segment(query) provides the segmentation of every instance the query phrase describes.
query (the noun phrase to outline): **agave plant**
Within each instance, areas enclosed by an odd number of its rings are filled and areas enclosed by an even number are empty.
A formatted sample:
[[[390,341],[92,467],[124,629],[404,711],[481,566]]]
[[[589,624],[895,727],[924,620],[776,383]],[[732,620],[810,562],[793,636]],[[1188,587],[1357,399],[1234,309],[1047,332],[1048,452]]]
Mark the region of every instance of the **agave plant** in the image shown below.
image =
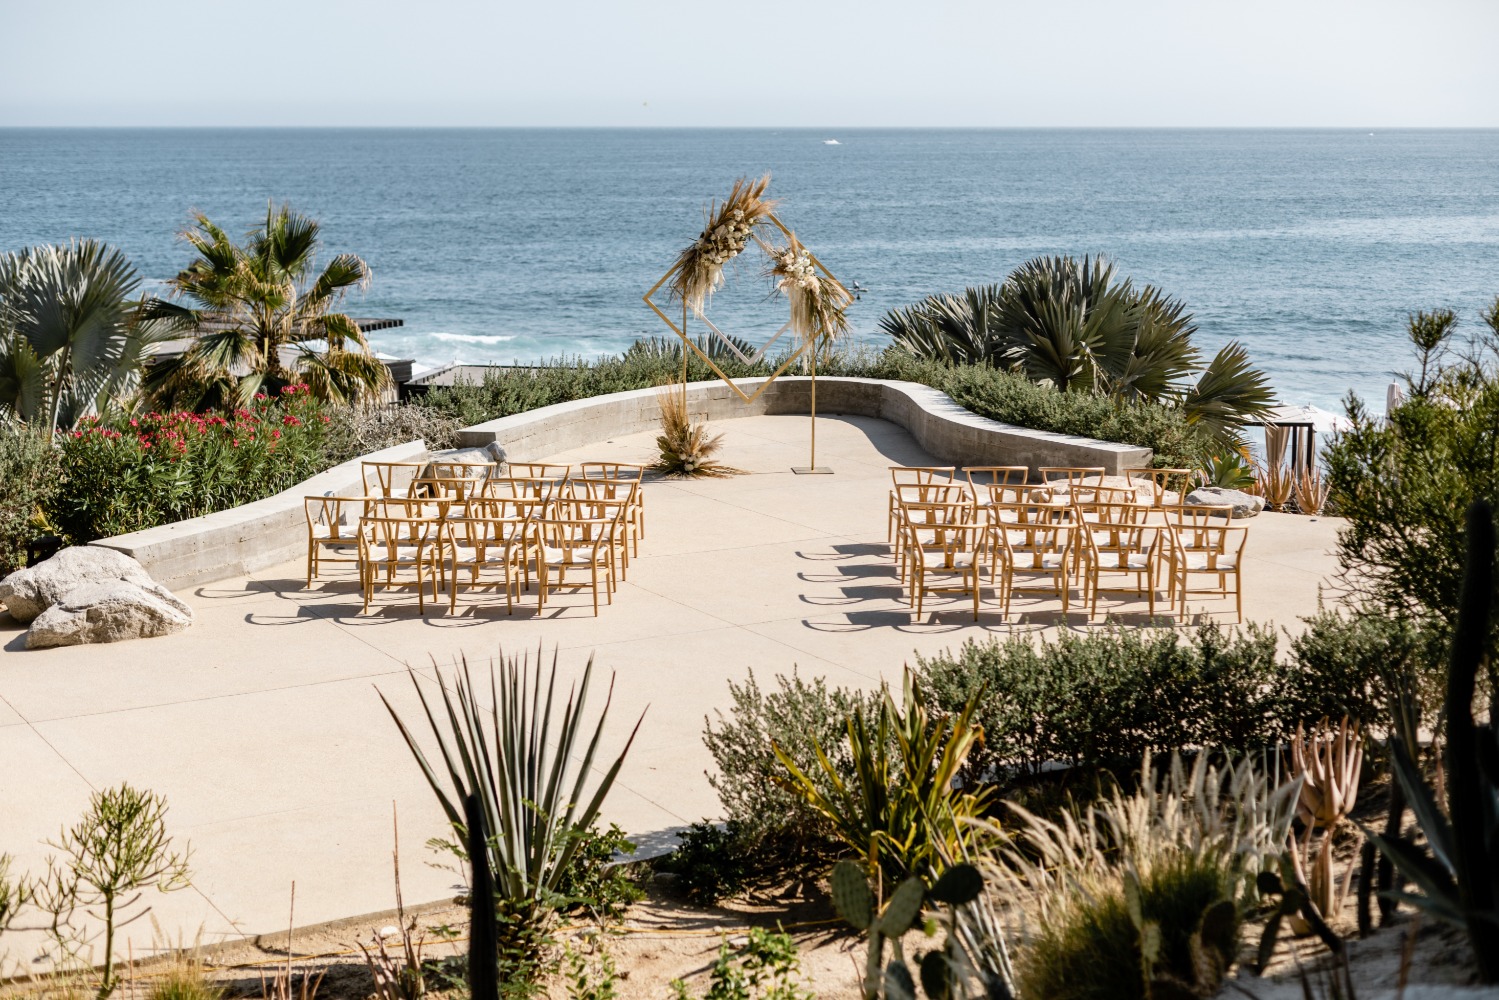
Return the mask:
[[[0,255],[0,411],[51,430],[69,428],[132,389],[151,345],[171,335],[178,326],[155,315],[154,303],[137,300],[140,279],[122,252],[96,241],[85,240],[62,246],[43,246]]]
[[[288,208],[268,205],[265,221],[241,247],[205,215],[197,214],[194,226],[181,235],[198,256],[170,282],[174,294],[189,301],[193,308],[163,303],[158,313],[195,325],[205,318],[217,321],[217,327],[199,335],[190,350],[151,367],[145,385],[157,405],[170,408],[243,405],[259,392],[275,392],[292,381],[308,384],[316,398],[337,402],[357,402],[390,387],[390,373],[371,351],[358,324],[337,309],[348,290],[367,287],[371,274],[367,264],[355,254],[338,254],[319,272],[313,273],[321,229],[316,221]],[[282,350],[296,353],[295,361],[288,366]],[[308,345],[321,340],[321,351]]]
[[[525,956],[550,918],[552,902],[582,840],[577,834],[594,824],[639,729],[639,719],[620,753],[599,777],[591,794],[586,794],[612,699],[612,686],[590,734],[582,723],[593,671],[592,657],[558,712],[556,655],[544,678],[539,650],[534,670],[528,657],[503,657],[491,667],[487,692],[475,683],[466,659],[451,672],[437,671],[438,698],[431,700],[413,670],[410,674],[436,747],[430,754],[383,694],[383,701],[461,843],[470,842],[464,800],[474,795],[481,810],[496,901],[503,917],[500,930],[507,954]]]

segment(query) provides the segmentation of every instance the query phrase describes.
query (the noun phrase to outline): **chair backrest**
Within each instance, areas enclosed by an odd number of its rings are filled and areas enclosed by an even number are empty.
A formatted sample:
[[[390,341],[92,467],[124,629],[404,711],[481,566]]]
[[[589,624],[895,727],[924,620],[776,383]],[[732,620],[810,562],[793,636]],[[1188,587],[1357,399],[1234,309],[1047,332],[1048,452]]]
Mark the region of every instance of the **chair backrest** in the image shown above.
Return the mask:
[[[524,543],[535,529],[535,519],[528,517],[514,517],[482,515],[448,519],[447,528],[453,541],[457,545],[473,549],[482,557],[483,551],[490,546],[507,546],[513,543]]]
[[[898,488],[904,485],[926,485],[953,482],[956,476],[956,466],[934,467],[890,466],[893,486]]]
[[[1105,568],[1122,568],[1128,565],[1128,557],[1134,555],[1149,555],[1155,551],[1160,539],[1160,532],[1158,528],[1137,522],[1131,523],[1114,522],[1085,525],[1084,538],[1094,566]]]
[[[584,478],[594,478],[642,481],[647,467],[641,464],[618,462],[584,462],[579,464],[579,475]]]
[[[894,494],[899,505],[914,504],[973,504],[966,484],[954,482],[940,482],[923,484],[901,484],[894,487]]]
[[[1167,526],[1176,548],[1189,550],[1194,553],[1208,555],[1207,569],[1217,569],[1219,558],[1225,556],[1235,557],[1232,563],[1224,565],[1223,572],[1237,572],[1240,562],[1237,557],[1241,555],[1247,540],[1248,526],[1224,525],[1183,525],[1174,524]]]
[[[1051,522],[1047,523],[1025,523],[995,525],[992,530],[993,542],[1010,557],[1022,552],[1033,554],[1050,553],[1067,554],[1071,545],[1074,525]],[[1009,563],[1015,565],[1012,557]]]
[[[1223,526],[1231,519],[1232,505],[1197,505],[1181,504],[1167,507],[1168,521],[1185,526],[1207,526],[1214,525]]]
[[[1168,507],[1165,498],[1167,491],[1175,487],[1176,501],[1168,506],[1179,506],[1185,502],[1186,495],[1190,490],[1190,481],[1193,475],[1191,470],[1179,468],[1128,468],[1124,470],[1128,482],[1134,484],[1148,485],[1152,491],[1151,503],[1158,508]]]
[[[572,466],[568,464],[560,464],[536,462],[510,462],[509,466],[510,478],[533,478],[557,480],[564,480],[571,475]]]
[[[991,545],[991,530],[989,526],[972,520],[957,522],[918,522],[907,519],[902,521],[902,529],[906,532],[909,550],[913,551],[953,553],[964,552],[982,553]]]
[[[592,550],[592,558],[597,559],[601,554],[600,549],[612,544],[618,520],[614,518],[604,519],[545,517],[534,521],[540,543],[548,548],[559,550],[564,558],[570,561],[576,551],[587,549]]]
[[[1147,509],[1151,508],[1151,500],[1140,501],[1137,488],[1131,487],[1090,486],[1078,491],[1085,496],[1091,495],[1093,503],[1111,505],[1126,505],[1137,506]],[[1084,499],[1080,502],[1090,502]]]
[[[1042,467],[1040,471],[1043,484],[1057,497],[1064,497],[1073,502],[1081,501],[1092,502],[1097,500],[1097,489],[1102,483],[1106,470],[1102,467]]]
[[[600,477],[573,477],[561,483],[560,496],[567,499],[616,500],[632,503],[637,499],[637,493],[640,487],[640,481],[636,479]]]
[[[492,478],[483,484],[482,496],[503,499],[527,499],[548,502],[555,496],[559,488],[559,481],[543,477],[517,477],[513,476]]]
[[[430,476],[437,479],[463,479],[486,480],[499,474],[500,463],[481,463],[442,461],[434,460],[431,464]]]
[[[306,496],[304,500],[304,509],[310,538],[316,525],[322,525],[328,527],[328,533],[321,541],[336,541],[345,539],[351,542],[357,538],[358,519],[365,511],[367,501],[366,497],[324,496]]]
[[[629,509],[630,499],[628,495],[613,498],[601,496],[573,495],[564,492],[553,501],[553,517],[578,521],[606,521],[627,522],[629,518]]]
[[[1151,509],[1147,506],[1133,503],[1083,502],[1074,505],[1078,513],[1079,520],[1087,524],[1118,525],[1132,525],[1144,523],[1146,513]]]
[[[409,494],[414,497],[437,498],[461,502],[465,502],[471,498],[480,495],[486,480],[479,478],[423,476],[412,481]]]
[[[360,519],[360,540],[361,554],[369,558],[368,546],[374,544],[384,545],[384,558],[376,561],[396,563],[399,557],[398,549],[415,548],[417,557],[422,556],[428,547],[439,544],[446,536],[444,521],[436,518],[422,517],[384,516],[376,514],[367,514]]]
[[[1025,486],[1029,476],[1029,466],[972,466],[965,469],[965,476],[975,499],[980,501],[1001,502],[993,498],[997,489],[1002,495],[1005,487],[1010,488],[1009,492],[1019,495],[1016,488]]]
[[[412,483],[422,475],[427,463],[413,462],[362,461],[361,472],[366,495],[376,496],[404,496],[408,494]]]
[[[991,520],[996,524],[1070,524],[1078,519],[1077,508],[1071,505],[1025,500],[1017,502],[995,503],[990,509]]]
[[[367,515],[385,518],[429,519],[439,519],[446,516],[452,503],[446,498],[432,498],[401,496],[378,496],[368,498],[366,509]]]

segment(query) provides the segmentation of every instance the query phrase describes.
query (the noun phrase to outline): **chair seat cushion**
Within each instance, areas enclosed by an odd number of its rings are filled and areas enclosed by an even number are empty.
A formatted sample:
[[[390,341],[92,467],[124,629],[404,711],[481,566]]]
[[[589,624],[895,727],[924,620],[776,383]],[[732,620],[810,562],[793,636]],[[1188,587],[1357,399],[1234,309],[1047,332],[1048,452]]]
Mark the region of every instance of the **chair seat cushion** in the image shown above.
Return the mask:
[[[1183,559],[1188,570],[1199,571],[1237,571],[1237,556],[1230,554],[1219,555],[1211,566],[1209,554],[1205,553],[1188,552]]]
[[[1018,569],[1039,570],[1051,570],[1060,569],[1063,565],[1063,557],[1061,553],[1052,551],[1037,552],[1026,550],[1013,550],[1011,554],[1014,567]]]

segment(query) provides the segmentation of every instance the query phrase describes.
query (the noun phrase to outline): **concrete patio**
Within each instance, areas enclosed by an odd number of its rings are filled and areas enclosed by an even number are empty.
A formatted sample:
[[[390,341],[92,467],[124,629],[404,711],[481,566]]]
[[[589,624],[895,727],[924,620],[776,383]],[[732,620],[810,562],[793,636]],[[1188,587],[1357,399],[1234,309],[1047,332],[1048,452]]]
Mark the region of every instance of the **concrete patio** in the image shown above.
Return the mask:
[[[899,675],[902,663],[976,638],[1058,628],[1057,602],[1016,597],[1028,620],[1006,626],[994,604],[977,625],[961,601],[933,601],[919,623],[901,601],[885,538],[889,464],[933,464],[903,429],[871,418],[819,419],[818,460],[836,470],[832,476],[794,476],[788,468],[807,464],[807,417],[763,416],[714,424],[725,436],[724,459],[750,474],[724,480],[650,482],[646,488],[647,534],[612,605],[594,619],[586,595],[562,597],[538,619],[532,598],[507,617],[502,600],[462,597],[457,615],[446,615],[446,601],[421,617],[410,592],[379,594],[371,615],[363,617],[351,566],[305,591],[301,561],[183,592],[198,622],[181,636],[116,645],[25,652],[20,628],[0,615],[0,849],[36,871],[48,852],[41,842],[81,815],[91,791],[126,781],[167,795],[171,832],[193,844],[195,883],[191,890],[152,900],[164,928],[213,940],[285,927],[289,886],[296,881],[298,925],[393,907],[390,870],[392,802],[399,808],[403,886],[408,904],[445,897],[456,878],[432,866],[425,839],[446,833],[437,810],[375,690],[383,691],[409,719],[416,706],[407,665],[429,684],[434,667],[463,656],[482,664],[497,652],[558,651],[564,674],[575,677],[593,653],[605,683],[616,674],[608,743],[617,749],[642,711],[646,718],[606,811],[650,853],[672,846],[674,831],[719,809],[703,772],[711,764],[700,740],[704,716],[728,703],[728,682],[798,670],[842,686],[868,688]],[[1316,607],[1320,587],[1334,570],[1335,519],[1266,514],[1252,520],[1245,569],[1245,619],[1291,626]],[[636,434],[552,459],[653,459],[653,434]],[[129,929],[139,954],[151,941],[144,921]],[[1115,603],[1126,619],[1143,620],[1144,603]],[[1232,622],[1231,601],[1208,601],[1201,606]],[[1093,629],[1075,612],[1064,627]]]

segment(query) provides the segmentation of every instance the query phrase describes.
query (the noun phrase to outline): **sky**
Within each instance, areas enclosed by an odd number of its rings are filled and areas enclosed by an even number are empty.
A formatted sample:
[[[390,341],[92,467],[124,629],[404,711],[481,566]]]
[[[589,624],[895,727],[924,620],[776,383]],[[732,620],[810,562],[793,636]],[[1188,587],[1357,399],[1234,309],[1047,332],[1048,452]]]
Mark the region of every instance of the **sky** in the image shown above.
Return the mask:
[[[194,0],[0,0],[0,126],[628,126],[1499,127],[1499,3],[1494,0],[1297,0],[1166,0],[941,2],[933,0],[737,4],[711,0],[360,0]]]

